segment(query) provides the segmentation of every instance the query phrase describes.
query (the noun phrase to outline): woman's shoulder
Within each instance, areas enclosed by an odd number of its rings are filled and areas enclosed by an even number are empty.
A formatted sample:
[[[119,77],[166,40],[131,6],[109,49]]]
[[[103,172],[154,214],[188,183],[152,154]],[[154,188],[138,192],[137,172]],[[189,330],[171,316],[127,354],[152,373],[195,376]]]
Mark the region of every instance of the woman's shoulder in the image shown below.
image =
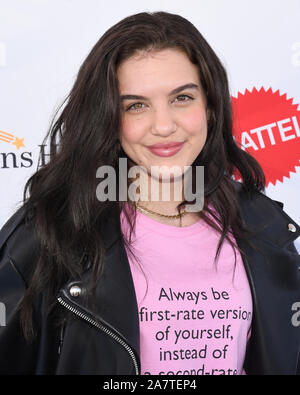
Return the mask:
[[[271,205],[271,206],[275,204],[275,207],[279,206],[282,210],[284,206],[284,203],[271,198],[265,194],[265,191],[255,190],[248,190],[245,185],[241,182],[240,182],[232,180],[231,181],[238,196],[240,201],[243,202],[259,204],[259,203],[263,204],[263,203]]]
[[[256,229],[258,233],[262,232],[265,237],[269,237],[275,242],[279,242],[279,244],[284,244],[295,239],[300,236],[300,227],[297,223],[284,209],[284,202],[278,201],[266,195],[265,191],[248,191],[243,183],[235,181],[233,183],[237,194],[239,205],[243,219],[248,226]]]
[[[23,205],[9,218],[0,231],[0,268],[4,266],[8,263],[14,266],[14,268],[27,284],[36,265],[39,254],[39,243],[35,228],[34,215],[30,214],[26,206]]]
[[[271,213],[275,214],[276,213],[280,215],[288,215],[283,211],[284,206],[284,202],[273,199],[265,194],[265,190],[248,190],[244,184],[240,182],[232,180],[233,185],[235,190],[237,194],[238,200],[240,207],[254,212],[256,211],[261,213],[261,216],[270,215]]]

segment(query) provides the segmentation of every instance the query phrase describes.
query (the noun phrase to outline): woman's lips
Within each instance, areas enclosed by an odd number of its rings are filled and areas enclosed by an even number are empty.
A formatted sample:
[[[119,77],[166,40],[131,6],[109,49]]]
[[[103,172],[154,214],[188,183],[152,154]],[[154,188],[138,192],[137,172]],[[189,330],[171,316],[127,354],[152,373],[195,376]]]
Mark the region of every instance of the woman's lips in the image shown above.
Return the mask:
[[[159,144],[147,147],[152,153],[158,156],[165,157],[173,156],[174,155],[178,152],[179,152],[182,147],[185,144],[183,143],[169,143],[171,144],[167,144],[163,145],[164,144],[159,145]]]

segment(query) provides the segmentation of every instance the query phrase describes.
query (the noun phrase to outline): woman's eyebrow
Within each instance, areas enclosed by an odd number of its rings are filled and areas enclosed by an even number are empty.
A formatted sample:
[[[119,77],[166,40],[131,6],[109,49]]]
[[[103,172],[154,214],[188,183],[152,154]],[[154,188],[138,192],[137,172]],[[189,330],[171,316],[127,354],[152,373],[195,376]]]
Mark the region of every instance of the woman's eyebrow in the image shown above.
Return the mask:
[[[173,89],[170,93],[169,91],[169,96],[173,95],[182,91],[186,89],[199,89],[199,86],[196,84],[192,83],[188,83]],[[148,98],[143,96],[137,95],[128,94],[126,95],[121,95],[120,98],[122,101],[125,100],[148,100]]]

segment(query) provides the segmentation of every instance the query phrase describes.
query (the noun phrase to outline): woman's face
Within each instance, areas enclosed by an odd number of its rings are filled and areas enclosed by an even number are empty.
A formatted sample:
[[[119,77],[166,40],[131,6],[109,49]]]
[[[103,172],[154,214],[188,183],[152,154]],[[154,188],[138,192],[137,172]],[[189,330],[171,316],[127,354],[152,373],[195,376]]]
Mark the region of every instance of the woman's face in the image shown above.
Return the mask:
[[[200,84],[197,67],[191,63],[186,54],[175,49],[166,49],[160,51],[131,57],[120,64],[117,72],[122,103],[122,126],[120,140],[123,149],[130,158],[138,165],[144,166],[150,174],[152,166],[179,166],[183,174],[185,165],[190,167],[204,146],[207,135],[207,114],[205,97]],[[170,143],[183,143],[172,148],[157,149],[148,147],[158,144],[167,144]]]

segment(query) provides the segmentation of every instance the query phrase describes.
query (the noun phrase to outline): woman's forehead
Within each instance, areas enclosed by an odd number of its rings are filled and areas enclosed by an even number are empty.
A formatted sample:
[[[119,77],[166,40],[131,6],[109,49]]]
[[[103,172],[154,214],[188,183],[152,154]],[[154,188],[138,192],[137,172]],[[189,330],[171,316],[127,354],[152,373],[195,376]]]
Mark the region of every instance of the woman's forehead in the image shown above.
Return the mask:
[[[160,87],[168,92],[182,85],[189,83],[199,84],[198,70],[197,66],[190,61],[186,54],[180,51],[171,49],[164,50],[133,56],[121,63],[118,69],[118,77],[120,88],[123,94],[137,94]],[[131,91],[133,88],[134,92]]]

